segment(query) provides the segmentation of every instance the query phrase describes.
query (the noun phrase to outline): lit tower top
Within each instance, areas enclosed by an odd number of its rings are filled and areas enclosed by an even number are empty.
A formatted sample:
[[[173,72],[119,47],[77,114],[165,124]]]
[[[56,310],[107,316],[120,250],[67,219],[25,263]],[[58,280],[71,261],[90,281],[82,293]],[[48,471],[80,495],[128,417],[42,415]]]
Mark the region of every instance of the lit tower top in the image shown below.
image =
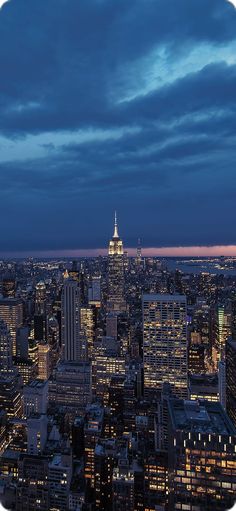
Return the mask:
[[[118,231],[117,217],[117,213],[115,212],[114,232],[113,236],[109,243],[109,255],[123,255],[123,243],[119,236]]]
[[[119,238],[118,231],[117,216],[116,210],[115,212],[115,217],[114,228],[114,232],[113,239],[115,238]]]
[[[141,241],[139,237],[138,241],[137,252],[137,258],[141,259],[142,255]]]

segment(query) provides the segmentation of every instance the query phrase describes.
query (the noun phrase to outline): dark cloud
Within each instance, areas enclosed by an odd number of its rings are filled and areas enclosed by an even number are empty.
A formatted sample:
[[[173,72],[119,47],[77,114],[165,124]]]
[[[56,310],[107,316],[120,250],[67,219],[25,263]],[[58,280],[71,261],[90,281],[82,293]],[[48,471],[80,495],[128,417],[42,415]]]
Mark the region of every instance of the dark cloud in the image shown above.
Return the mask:
[[[146,246],[156,245],[209,244],[235,243],[233,202],[236,190],[235,167],[236,108],[235,101],[236,79],[236,13],[230,4],[222,0],[106,0],[40,0],[12,0],[0,10],[0,197],[0,222],[3,250],[31,250],[103,246],[110,234],[113,210],[117,207],[126,244],[134,245],[138,236],[142,237]]]

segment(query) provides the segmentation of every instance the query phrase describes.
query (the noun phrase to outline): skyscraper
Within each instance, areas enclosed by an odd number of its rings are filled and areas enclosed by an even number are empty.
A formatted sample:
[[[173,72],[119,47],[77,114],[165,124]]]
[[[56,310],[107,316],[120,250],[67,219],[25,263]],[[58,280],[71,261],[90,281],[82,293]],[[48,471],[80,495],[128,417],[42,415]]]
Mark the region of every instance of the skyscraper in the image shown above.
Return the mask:
[[[88,290],[89,304],[98,307],[102,306],[101,305],[101,276],[93,276],[91,280],[91,284]]]
[[[42,342],[38,344],[38,378],[43,380],[47,380],[49,378],[50,374],[50,348],[49,344]]]
[[[42,315],[45,313],[46,299],[46,286],[44,282],[43,281],[39,281],[36,286],[35,291],[35,314],[38,315]]]
[[[63,357],[65,361],[79,361],[81,358],[80,333],[80,300],[78,283],[74,280],[69,278],[65,280],[62,292],[62,337],[63,353]]]
[[[0,409],[5,411],[9,417],[19,417],[21,414],[21,402],[20,385],[21,383],[17,369],[13,366],[12,355],[12,338],[8,328],[5,322],[0,319]]]
[[[9,331],[6,324],[5,324],[3,320],[0,319],[0,371],[3,372],[7,372],[10,368],[11,370],[13,365],[12,358],[12,339]]]
[[[16,339],[17,329],[22,326],[23,322],[23,305],[21,300],[16,298],[4,298],[0,300],[0,318],[4,320],[9,330],[12,337],[12,343],[13,355],[16,356]]]
[[[154,294],[149,295],[143,295],[143,350],[144,372],[144,391],[147,396],[150,391],[161,391],[164,382],[169,382],[175,395],[187,398],[187,348],[186,297],[182,295]]]
[[[227,412],[235,427],[236,427],[236,340],[229,339],[226,345],[226,406]]]
[[[113,236],[109,243],[108,262],[108,309],[114,311],[121,312],[125,310],[126,306],[124,298],[124,258],[123,243],[119,236],[118,232],[117,217],[115,212],[115,217],[114,232]]]
[[[90,359],[91,360],[93,355],[94,337],[94,320],[93,309],[88,307],[80,307],[80,325],[81,347],[81,354],[82,360],[86,360]]]
[[[141,241],[139,237],[138,242],[138,244],[136,254],[135,263],[136,261],[136,265],[138,268],[141,264],[142,260],[142,254]]]
[[[214,354],[216,359],[216,363],[220,362],[220,361],[225,359],[225,352],[227,339],[231,336],[231,315],[230,308],[229,304],[222,306],[218,306],[217,311],[216,337],[215,341],[215,349]]]

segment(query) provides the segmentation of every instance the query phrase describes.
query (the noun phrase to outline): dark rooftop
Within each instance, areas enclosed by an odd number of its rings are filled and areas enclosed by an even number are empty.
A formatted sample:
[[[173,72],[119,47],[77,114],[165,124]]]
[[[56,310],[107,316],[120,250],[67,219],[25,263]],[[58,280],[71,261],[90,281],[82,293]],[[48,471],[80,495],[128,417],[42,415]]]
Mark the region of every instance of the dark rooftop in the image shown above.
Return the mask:
[[[171,417],[173,427],[177,430],[189,431],[203,433],[229,435],[236,435],[236,430],[219,402],[213,402],[201,400],[193,401],[186,401],[178,399],[170,399],[169,404],[169,410]]]

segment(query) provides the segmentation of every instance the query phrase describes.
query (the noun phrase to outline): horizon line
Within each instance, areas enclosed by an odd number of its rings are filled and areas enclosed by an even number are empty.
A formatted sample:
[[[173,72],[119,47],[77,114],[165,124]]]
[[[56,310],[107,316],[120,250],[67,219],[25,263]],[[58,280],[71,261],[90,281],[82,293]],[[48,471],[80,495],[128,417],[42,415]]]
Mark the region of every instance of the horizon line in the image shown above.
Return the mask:
[[[205,257],[236,256],[236,245],[213,245],[209,246],[205,245],[194,245],[190,246],[182,246],[150,247],[142,247],[142,256],[149,257]],[[47,250],[38,250],[16,251],[0,252],[0,258],[3,259],[13,258],[36,257],[36,258],[43,257],[47,258],[62,257],[92,257],[105,256],[109,253],[107,248],[99,248],[89,249],[86,248],[82,249],[69,249]],[[128,252],[128,256],[135,256],[137,248],[131,247],[129,248],[125,248],[125,252]]]

